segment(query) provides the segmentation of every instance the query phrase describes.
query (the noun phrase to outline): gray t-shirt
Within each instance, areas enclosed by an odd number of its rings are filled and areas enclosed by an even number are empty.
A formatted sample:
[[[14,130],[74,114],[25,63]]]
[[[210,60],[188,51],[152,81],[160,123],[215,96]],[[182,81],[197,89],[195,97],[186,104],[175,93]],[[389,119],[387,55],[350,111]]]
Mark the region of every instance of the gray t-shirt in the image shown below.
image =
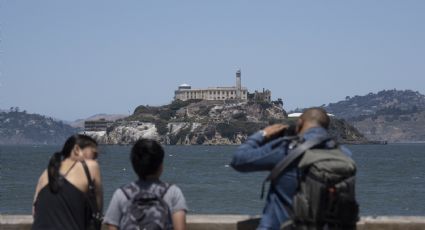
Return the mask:
[[[104,223],[116,226],[119,226],[121,219],[123,211],[127,198],[121,189],[117,189],[114,193],[111,200],[108,208],[104,217]],[[188,210],[185,199],[182,192],[179,187],[175,185],[171,185],[168,189],[163,198],[168,205],[170,209],[171,213],[174,213],[181,210],[186,211]],[[143,183],[143,187],[148,186],[152,186],[153,183],[141,182],[140,181],[137,183]]]

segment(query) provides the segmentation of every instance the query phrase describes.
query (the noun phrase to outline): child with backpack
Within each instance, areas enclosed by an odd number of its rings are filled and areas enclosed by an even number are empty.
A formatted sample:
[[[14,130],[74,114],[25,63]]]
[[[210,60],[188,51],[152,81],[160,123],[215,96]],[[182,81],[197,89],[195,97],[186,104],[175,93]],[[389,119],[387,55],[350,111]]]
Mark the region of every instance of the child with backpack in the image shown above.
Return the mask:
[[[138,180],[123,186],[115,191],[111,200],[103,221],[108,227],[109,230],[143,229],[150,230],[169,229],[182,230],[186,229],[186,217],[187,207],[185,199],[180,189],[175,185],[163,182],[159,179],[163,171],[163,165],[164,151],[161,145],[157,141],[146,139],[141,139],[136,142],[132,148],[130,156],[132,165],[134,170],[138,176]]]

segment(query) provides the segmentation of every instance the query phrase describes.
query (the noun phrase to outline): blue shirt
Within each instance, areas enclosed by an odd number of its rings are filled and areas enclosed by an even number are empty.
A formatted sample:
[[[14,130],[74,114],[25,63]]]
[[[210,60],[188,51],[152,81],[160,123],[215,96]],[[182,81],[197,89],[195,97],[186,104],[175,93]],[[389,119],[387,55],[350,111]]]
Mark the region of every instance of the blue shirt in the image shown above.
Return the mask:
[[[235,153],[232,160],[231,165],[235,170],[242,172],[267,171],[271,171],[277,163],[287,156],[289,141],[281,137],[265,143],[264,138],[261,132],[257,132],[249,137],[246,142],[239,147]],[[289,216],[285,208],[285,204],[290,207],[292,207],[292,198],[295,194],[298,186],[298,182],[297,177],[299,172],[294,163],[291,167],[286,170],[284,174],[277,179],[276,184],[278,186],[270,186],[266,199],[266,203],[263,211],[263,215],[258,229],[279,229],[282,223],[288,220]],[[308,140],[322,136],[328,135],[327,131],[323,128],[319,127],[315,127],[308,130],[303,134],[302,138]],[[348,155],[352,155],[347,148],[341,148]]]

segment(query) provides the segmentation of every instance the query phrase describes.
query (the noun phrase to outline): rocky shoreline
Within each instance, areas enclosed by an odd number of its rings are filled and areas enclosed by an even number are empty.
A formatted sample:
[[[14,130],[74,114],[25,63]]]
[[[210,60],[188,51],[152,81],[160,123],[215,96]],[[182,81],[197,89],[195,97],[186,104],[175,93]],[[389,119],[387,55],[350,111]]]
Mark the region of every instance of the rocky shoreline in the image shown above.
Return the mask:
[[[222,103],[205,101],[185,102],[178,101],[166,106],[157,107],[139,106],[135,111],[133,115],[125,119],[119,120],[116,122],[105,131],[85,131],[84,133],[94,138],[101,144],[124,145],[133,143],[141,138],[155,139],[165,145],[238,145],[244,142],[249,135],[271,124],[278,123],[293,123],[294,119],[288,118],[286,113],[281,104],[275,103],[258,103],[242,102]],[[340,143],[361,144],[371,143],[360,133],[353,127],[344,121],[333,118],[331,118],[330,132]]]

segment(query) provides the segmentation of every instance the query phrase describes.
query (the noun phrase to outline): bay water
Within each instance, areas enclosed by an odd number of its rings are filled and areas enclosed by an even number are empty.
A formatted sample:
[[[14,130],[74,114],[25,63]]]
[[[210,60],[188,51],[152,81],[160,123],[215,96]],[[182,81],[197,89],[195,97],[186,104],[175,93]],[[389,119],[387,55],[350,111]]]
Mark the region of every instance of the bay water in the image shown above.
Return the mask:
[[[233,153],[238,146],[165,146],[165,169],[162,180],[176,184],[181,188],[186,198],[191,214],[248,214],[255,215],[261,213],[264,203],[260,198],[261,184],[267,172],[245,173],[239,173],[232,169],[229,165]],[[352,152],[358,167],[357,186],[357,195],[360,205],[361,215],[425,215],[425,144],[390,144],[388,145],[357,145],[347,146]],[[60,150],[61,146],[0,146],[0,214],[30,214],[35,186],[40,175],[47,165],[49,159],[54,151]],[[137,178],[128,159],[131,146],[99,146],[101,154],[99,160],[103,180],[105,209],[115,189]]]

